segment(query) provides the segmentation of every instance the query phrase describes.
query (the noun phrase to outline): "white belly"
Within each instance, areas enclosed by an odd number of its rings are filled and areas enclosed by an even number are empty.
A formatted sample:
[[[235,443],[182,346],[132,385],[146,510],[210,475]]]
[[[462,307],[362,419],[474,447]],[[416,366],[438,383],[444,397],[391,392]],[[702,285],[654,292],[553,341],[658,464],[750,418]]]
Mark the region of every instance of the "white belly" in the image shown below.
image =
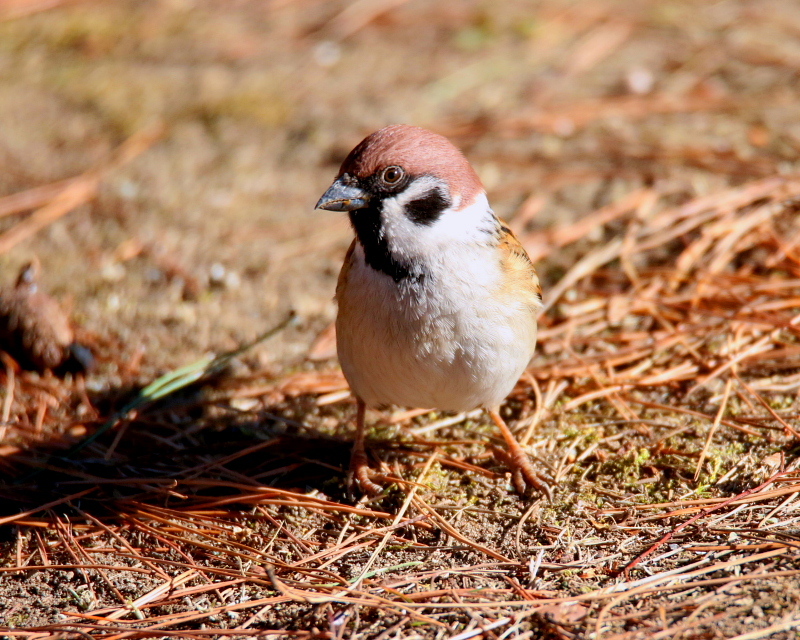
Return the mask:
[[[461,265],[458,274],[443,265],[420,283],[403,281],[398,285],[389,277],[366,266],[362,256],[356,255],[344,286],[338,291],[337,346],[342,370],[354,393],[370,406],[393,404],[404,406],[459,411],[499,405],[510,392],[532,357],[536,339],[536,319],[533,310],[521,303],[496,300],[492,294],[497,288],[498,272],[484,255],[473,261],[451,260],[446,262]]]

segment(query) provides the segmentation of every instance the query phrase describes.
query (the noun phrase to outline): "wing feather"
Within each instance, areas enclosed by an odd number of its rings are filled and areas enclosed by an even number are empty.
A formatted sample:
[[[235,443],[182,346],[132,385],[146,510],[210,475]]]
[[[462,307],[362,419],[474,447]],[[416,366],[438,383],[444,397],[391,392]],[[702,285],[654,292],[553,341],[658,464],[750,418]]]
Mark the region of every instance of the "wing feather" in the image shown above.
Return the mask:
[[[541,289],[538,276],[531,260],[524,248],[514,234],[505,224],[501,223],[501,235],[499,243],[502,271],[506,275],[500,295],[521,299],[537,314],[542,306]]]
[[[355,249],[357,240],[354,239],[347,251],[339,274],[337,282],[335,298],[337,301],[341,301],[344,287],[346,286],[348,275],[352,265],[353,256]]]

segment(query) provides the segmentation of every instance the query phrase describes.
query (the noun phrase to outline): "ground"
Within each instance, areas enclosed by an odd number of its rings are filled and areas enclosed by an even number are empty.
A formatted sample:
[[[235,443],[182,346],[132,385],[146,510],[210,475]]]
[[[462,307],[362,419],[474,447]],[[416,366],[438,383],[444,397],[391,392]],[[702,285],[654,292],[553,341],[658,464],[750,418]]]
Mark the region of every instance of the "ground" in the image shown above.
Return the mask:
[[[39,288],[58,300],[96,364],[87,374],[25,373],[5,358],[0,373],[0,632],[7,637],[246,637],[265,634],[336,638],[796,638],[800,624],[798,429],[800,281],[800,5],[779,0],[530,2],[251,0],[58,1],[8,0],[0,4],[0,282],[7,292],[23,263],[39,261]],[[546,301],[538,353],[503,411],[555,485],[554,500],[516,495],[491,446],[500,440],[481,413],[452,416],[392,409],[370,414],[372,463],[397,481],[375,500],[357,500],[344,488],[354,408],[335,360],[330,333],[336,275],[352,234],[342,215],[312,209],[348,150],[367,133],[395,121],[423,125],[450,137],[475,165],[497,214],[510,223],[538,266]],[[297,320],[216,372],[159,400],[124,410],[145,385],[172,370],[239,347],[280,322],[293,309]]]

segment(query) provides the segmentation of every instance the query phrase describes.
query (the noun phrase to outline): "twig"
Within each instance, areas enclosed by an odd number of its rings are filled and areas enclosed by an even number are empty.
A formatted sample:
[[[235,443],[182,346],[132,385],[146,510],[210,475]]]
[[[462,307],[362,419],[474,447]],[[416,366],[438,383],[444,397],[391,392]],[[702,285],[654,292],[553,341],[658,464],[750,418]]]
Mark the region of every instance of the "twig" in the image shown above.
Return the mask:
[[[725,388],[720,406],[706,439],[704,446],[699,455],[694,476],[694,481],[697,482],[701,472],[703,462],[706,456],[714,435],[719,426],[726,409],[733,381],[733,378],[729,378],[726,382]]]

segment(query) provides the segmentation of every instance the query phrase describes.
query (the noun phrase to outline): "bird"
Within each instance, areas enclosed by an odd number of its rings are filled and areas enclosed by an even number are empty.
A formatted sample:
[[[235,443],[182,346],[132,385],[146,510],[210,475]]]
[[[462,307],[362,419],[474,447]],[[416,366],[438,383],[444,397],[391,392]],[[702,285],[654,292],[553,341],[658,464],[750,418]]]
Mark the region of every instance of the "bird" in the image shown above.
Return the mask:
[[[550,496],[550,488],[501,416],[498,408],[514,387],[533,356],[537,335],[537,318],[542,307],[541,287],[533,263],[513,232],[494,215],[479,177],[463,153],[445,137],[416,125],[389,125],[367,136],[346,156],[335,179],[316,204],[317,209],[347,213],[355,236],[344,260],[336,286],[337,315],[335,324],[338,357],[344,375],[356,400],[356,431],[349,472],[349,484],[372,496],[382,491],[377,472],[370,467],[365,447],[365,412],[367,407],[399,406],[457,412],[485,408],[508,448],[500,452],[511,471],[514,488],[523,495],[531,488]]]

